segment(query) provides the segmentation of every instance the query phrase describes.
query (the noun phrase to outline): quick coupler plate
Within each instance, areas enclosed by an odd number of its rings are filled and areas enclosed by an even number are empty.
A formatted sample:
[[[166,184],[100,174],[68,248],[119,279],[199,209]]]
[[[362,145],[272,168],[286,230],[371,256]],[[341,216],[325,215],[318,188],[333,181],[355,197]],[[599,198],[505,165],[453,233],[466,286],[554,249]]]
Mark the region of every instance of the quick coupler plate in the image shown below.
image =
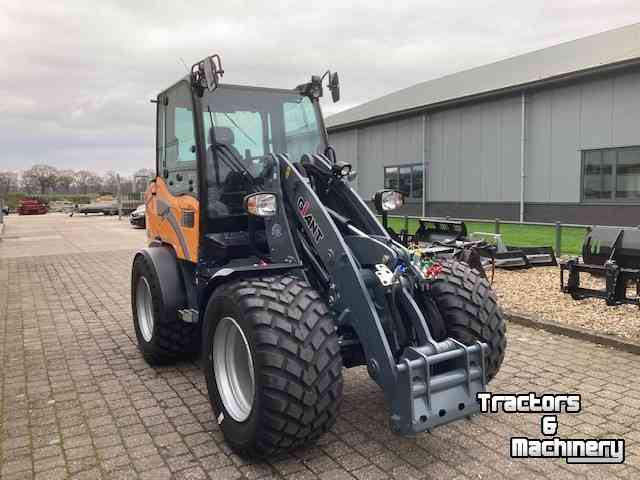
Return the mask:
[[[468,347],[453,339],[449,339],[432,345],[407,348],[401,361],[397,366],[398,376],[398,387],[395,392],[394,411],[391,418],[392,429],[401,434],[411,434],[430,430],[434,428],[479,413],[479,405],[476,398],[478,392],[486,391],[486,371],[485,362],[487,345],[479,342]]]

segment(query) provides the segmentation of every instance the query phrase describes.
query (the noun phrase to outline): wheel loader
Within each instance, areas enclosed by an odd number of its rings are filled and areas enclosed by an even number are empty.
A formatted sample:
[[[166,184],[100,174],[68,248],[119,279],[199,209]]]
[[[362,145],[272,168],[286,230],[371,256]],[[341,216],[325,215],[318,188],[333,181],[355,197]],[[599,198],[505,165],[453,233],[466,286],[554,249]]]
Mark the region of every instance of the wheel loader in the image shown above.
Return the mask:
[[[148,246],[135,254],[132,267],[131,290],[133,321],[139,349],[150,364],[164,364],[199,354],[211,404],[226,442],[239,454],[262,457],[289,451],[313,442],[334,425],[343,396],[343,368],[365,366],[371,379],[381,387],[388,409],[391,431],[410,436],[479,413],[476,393],[484,391],[501,366],[506,346],[505,323],[496,298],[486,280],[464,263],[450,261],[426,268],[412,252],[394,240],[365,201],[349,186],[357,173],[330,147],[319,103],[325,80],[334,102],[340,98],[338,74],[329,72],[293,89],[261,88],[220,83],[224,72],[218,54],[193,64],[190,74],[157,96],[157,129],[156,174],[145,194]],[[392,190],[379,190],[372,202],[377,213],[384,214],[403,205],[404,195]]]

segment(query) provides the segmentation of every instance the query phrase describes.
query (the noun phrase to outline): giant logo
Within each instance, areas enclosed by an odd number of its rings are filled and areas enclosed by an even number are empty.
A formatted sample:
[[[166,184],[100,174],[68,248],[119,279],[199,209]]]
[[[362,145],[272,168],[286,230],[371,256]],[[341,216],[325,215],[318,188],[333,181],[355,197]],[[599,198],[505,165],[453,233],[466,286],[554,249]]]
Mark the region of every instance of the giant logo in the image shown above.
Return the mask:
[[[309,201],[304,199],[302,196],[299,196],[297,200],[297,207],[305,222],[312,236],[313,240],[317,243],[324,237],[324,235],[314,216],[311,212],[311,206]]]

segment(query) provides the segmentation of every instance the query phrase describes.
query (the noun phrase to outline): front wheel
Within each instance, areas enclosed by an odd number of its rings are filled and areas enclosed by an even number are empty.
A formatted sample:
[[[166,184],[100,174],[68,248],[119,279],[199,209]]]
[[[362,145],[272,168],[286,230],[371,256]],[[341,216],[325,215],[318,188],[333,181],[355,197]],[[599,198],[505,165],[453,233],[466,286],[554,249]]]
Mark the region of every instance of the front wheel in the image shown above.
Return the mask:
[[[491,380],[498,372],[504,359],[506,347],[506,326],[502,311],[498,305],[496,296],[487,280],[478,272],[465,263],[454,261],[442,263],[442,270],[430,285],[430,292],[443,318],[447,335],[467,345],[471,345],[477,341],[485,342],[488,346],[487,359],[487,380]]]
[[[334,320],[318,293],[304,281],[295,277],[286,275],[242,280],[220,287],[212,296],[206,309],[202,351],[207,353],[203,363],[210,400],[227,443],[240,454],[263,457],[288,451],[313,442],[335,423],[342,397],[342,364]]]

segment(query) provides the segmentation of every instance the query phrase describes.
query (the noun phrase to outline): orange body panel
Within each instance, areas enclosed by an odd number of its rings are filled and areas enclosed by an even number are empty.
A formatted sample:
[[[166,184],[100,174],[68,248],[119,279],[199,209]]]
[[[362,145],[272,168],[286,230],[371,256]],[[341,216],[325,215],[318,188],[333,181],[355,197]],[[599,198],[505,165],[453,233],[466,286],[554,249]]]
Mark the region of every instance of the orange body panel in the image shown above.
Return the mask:
[[[149,240],[160,240],[165,243],[172,245],[178,258],[197,263],[198,251],[199,227],[199,201],[190,195],[174,196],[169,190],[163,178],[157,176],[155,182],[151,183],[145,193],[146,215],[146,229]]]

